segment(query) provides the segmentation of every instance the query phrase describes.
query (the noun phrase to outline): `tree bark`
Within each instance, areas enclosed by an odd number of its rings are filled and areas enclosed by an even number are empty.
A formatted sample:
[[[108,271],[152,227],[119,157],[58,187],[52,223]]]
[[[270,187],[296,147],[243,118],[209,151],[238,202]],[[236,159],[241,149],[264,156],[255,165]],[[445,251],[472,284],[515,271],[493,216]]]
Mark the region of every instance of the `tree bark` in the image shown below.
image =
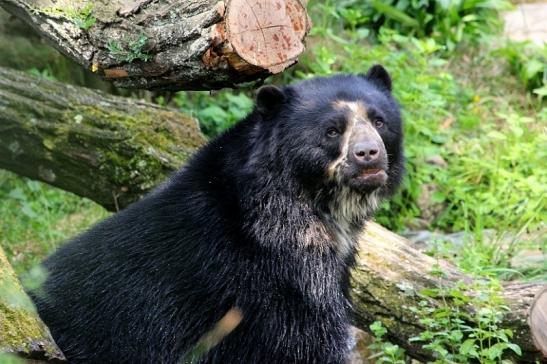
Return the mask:
[[[20,72],[0,68],[0,167],[30,178],[40,180],[78,195],[92,199],[109,210],[114,211],[136,200],[182,165],[186,160],[204,141],[195,120],[180,113],[137,100],[112,96],[96,91],[32,77]]]
[[[63,355],[52,338],[48,329],[38,316],[30,299],[23,290],[15,274],[6,258],[2,249],[0,247],[0,353],[11,353],[28,359],[39,360],[40,362],[57,363],[65,363],[66,361]]]
[[[278,0],[272,1],[250,0],[193,0],[183,1],[169,0],[161,1],[139,0],[130,1],[42,0],[0,0],[0,6],[28,23],[62,53],[87,68],[122,87],[146,89],[180,90],[208,90],[229,87],[245,82],[262,79],[271,74],[278,73],[296,62],[299,55],[304,49],[303,41],[311,25],[305,9],[305,0]]]
[[[534,342],[536,346],[542,351],[543,355],[547,358],[547,286],[545,288],[537,293],[532,305],[528,319],[528,323],[531,329]]]
[[[204,141],[194,121],[178,113],[137,101],[109,96],[98,92],[34,78],[21,73],[0,69],[0,166],[26,176],[44,181],[93,200],[111,210],[123,207],[136,200],[181,165]],[[418,305],[423,298],[419,293],[426,289],[454,287],[459,280],[471,285],[475,280],[447,262],[429,257],[412,248],[407,240],[373,223],[368,223],[360,242],[359,255],[353,275],[352,290],[356,312],[355,325],[365,330],[372,321],[381,320],[389,331],[389,338],[406,349],[408,354],[423,360],[432,359],[432,354],[422,348],[422,344],[408,340],[424,331],[418,316],[410,311],[409,307]],[[523,349],[523,356],[518,362],[531,362],[541,357],[540,349],[545,351],[545,295],[539,293],[546,283],[520,283],[512,282],[505,285],[499,294],[510,309],[500,326],[514,331],[513,341]],[[429,304],[434,307],[450,302],[450,298],[429,298]],[[444,275],[440,277],[430,272],[437,265]],[[473,314],[474,307],[464,307],[468,313]],[[469,296],[478,293],[468,290]]]

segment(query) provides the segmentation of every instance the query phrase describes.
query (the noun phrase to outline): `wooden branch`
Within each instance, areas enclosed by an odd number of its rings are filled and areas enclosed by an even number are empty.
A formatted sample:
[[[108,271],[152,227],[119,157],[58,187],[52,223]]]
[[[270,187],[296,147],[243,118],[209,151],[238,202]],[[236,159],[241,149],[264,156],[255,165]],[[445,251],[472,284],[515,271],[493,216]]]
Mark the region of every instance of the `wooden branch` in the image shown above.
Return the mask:
[[[421,347],[423,343],[409,341],[410,337],[418,336],[424,329],[419,322],[419,318],[408,308],[412,306],[418,307],[420,301],[425,299],[417,293],[425,289],[435,289],[441,287],[453,287],[458,282],[464,282],[471,286],[474,280],[446,261],[434,259],[413,248],[407,240],[374,223],[368,223],[360,242],[359,255],[353,277],[352,290],[356,312],[356,326],[365,330],[373,321],[380,320],[388,330],[389,339],[405,348],[408,354],[422,361],[433,360],[431,353]],[[512,282],[505,285],[500,295],[509,309],[500,326],[512,330],[514,334],[512,341],[520,346],[524,355],[518,359],[520,363],[532,363],[542,358],[541,350],[546,350],[547,346],[537,333],[544,332],[547,325],[547,316],[544,315],[546,295],[544,290],[547,286],[545,282],[527,283]],[[429,298],[430,305],[437,308],[443,304],[442,299]],[[440,278],[430,273],[437,267],[444,273],[444,277]],[[473,307],[467,307],[468,313],[473,313]],[[478,292],[466,292],[472,296]],[[532,334],[536,339],[536,344],[532,339]],[[529,314],[532,307],[536,308]]]
[[[35,310],[33,303],[23,290],[3,251],[0,246],[0,353],[11,353],[28,359],[39,360],[40,362],[57,363],[65,363],[66,361],[63,355],[52,338],[48,329],[38,316]]]
[[[27,22],[40,34],[49,40],[53,46],[78,63],[123,87],[149,89],[164,89],[207,90],[233,86],[239,83],[261,79],[271,74],[278,73],[295,63],[304,49],[303,41],[309,30],[310,24],[303,0],[278,0],[272,1],[250,0],[198,0],[180,1],[174,0],[156,1],[138,0],[130,2],[92,2],[84,0],[45,0],[38,2],[31,0],[0,0],[0,6]]]
[[[92,200],[113,211],[136,200],[182,165],[188,156],[204,142],[196,121],[188,116],[148,103],[126,98],[116,97],[87,89],[41,79],[0,67],[0,167],[31,178],[43,181]]]

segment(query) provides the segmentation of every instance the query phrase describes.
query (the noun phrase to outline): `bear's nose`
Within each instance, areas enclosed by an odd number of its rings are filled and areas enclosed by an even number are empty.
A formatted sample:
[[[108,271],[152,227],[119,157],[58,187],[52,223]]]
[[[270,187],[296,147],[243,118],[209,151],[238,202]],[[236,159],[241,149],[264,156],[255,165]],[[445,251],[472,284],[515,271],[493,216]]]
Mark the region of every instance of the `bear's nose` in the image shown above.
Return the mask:
[[[364,162],[370,162],[374,161],[378,158],[379,154],[379,149],[376,143],[372,142],[359,142],[354,145],[353,149],[353,153],[357,161]]]

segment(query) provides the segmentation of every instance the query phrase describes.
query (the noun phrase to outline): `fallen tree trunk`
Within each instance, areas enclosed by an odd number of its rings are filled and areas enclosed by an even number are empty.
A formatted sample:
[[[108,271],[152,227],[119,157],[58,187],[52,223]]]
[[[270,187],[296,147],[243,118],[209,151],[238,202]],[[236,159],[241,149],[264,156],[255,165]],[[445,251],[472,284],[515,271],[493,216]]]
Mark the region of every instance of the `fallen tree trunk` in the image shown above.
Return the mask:
[[[281,0],[271,1],[249,0],[203,0],[181,1],[172,0],[158,1],[145,0],[101,2],[58,0],[0,0],[0,6],[28,23],[62,53],[87,68],[122,87],[146,89],[207,90],[230,87],[236,84],[264,78],[268,75],[278,73],[295,63],[304,49],[303,41],[309,30],[310,24],[305,8],[304,0]]]
[[[138,101],[108,96],[100,93],[35,78],[0,68],[0,167],[46,182],[89,198],[111,210],[131,203],[162,180],[204,142],[194,121],[177,113]],[[455,287],[458,282],[465,282],[470,288],[464,293],[474,295],[472,287],[475,280],[448,263],[427,256],[412,248],[406,240],[373,223],[369,223],[360,241],[359,256],[352,283],[356,314],[356,326],[366,330],[371,322],[381,320],[388,330],[390,339],[407,349],[407,354],[423,360],[432,360],[432,354],[419,343],[408,340],[424,330],[419,316],[409,309],[426,299],[432,308],[450,304],[451,297],[423,297],[420,293],[426,290]],[[499,326],[514,331],[513,341],[523,349],[523,355],[518,362],[532,362],[541,356],[540,350],[545,350],[545,330],[547,323],[545,312],[546,291],[541,291],[545,283],[511,283],[503,287],[499,294],[509,308]],[[474,315],[474,306],[468,305],[461,308],[470,316]],[[431,272],[436,269],[443,272],[442,277]]]
[[[172,171],[180,167],[194,150],[204,142],[196,121],[188,116],[151,104],[132,99],[111,96],[100,92],[29,76],[23,73],[0,68],[0,167],[31,178],[43,181],[60,188],[91,199],[108,209],[114,211],[136,200],[167,177]]]
[[[65,358],[53,340],[48,329],[38,316],[31,301],[23,290],[3,251],[0,246],[0,353],[8,353],[41,362],[56,363],[66,363]]]
[[[375,320],[381,321],[388,330],[389,339],[404,348],[412,357],[425,361],[433,359],[430,352],[422,347],[423,342],[408,340],[426,330],[419,320],[420,316],[413,312],[410,307],[420,307],[420,301],[426,300],[429,308],[454,307],[451,289],[456,288],[458,283],[463,283],[468,289],[455,289],[466,296],[477,296],[480,292],[473,290],[473,286],[480,281],[466,275],[450,263],[426,255],[411,247],[409,241],[374,223],[368,223],[360,242],[357,264],[353,274],[352,291],[356,313],[356,326],[365,330]],[[547,349],[547,319],[545,303],[547,299],[547,282],[525,283],[512,282],[505,284],[497,294],[508,308],[498,326],[512,330],[514,336],[511,341],[519,345],[523,352],[522,356],[517,359],[519,363],[532,363],[540,361]],[[476,316],[475,307],[471,305],[461,307],[463,315]],[[444,295],[420,294],[435,290],[449,293]],[[476,326],[475,322],[467,322],[470,326]]]

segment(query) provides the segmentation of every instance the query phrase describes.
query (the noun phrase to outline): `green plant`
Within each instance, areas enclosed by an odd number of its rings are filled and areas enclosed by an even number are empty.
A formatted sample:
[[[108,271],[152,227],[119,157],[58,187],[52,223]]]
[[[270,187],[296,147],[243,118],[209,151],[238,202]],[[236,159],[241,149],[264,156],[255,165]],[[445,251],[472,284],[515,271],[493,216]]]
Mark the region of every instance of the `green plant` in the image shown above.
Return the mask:
[[[206,135],[211,137],[217,135],[224,130],[243,118],[252,110],[253,104],[253,100],[244,92],[240,92],[236,94],[231,91],[227,92],[221,92],[213,97],[207,92],[178,92],[173,101],[181,110],[194,116],[199,120],[201,129]]]
[[[83,30],[88,30],[95,24],[97,20],[93,14],[94,4],[89,3],[81,8],[75,8],[50,7],[40,9],[45,13],[57,16],[61,16],[65,17],[69,19],[78,27]]]
[[[439,184],[441,192],[446,198],[447,207],[435,223],[443,227],[452,226],[459,230],[473,231],[476,227],[519,228],[526,225],[532,228],[539,226],[547,218],[546,213],[547,171],[543,168],[538,168],[547,157],[547,134],[535,118],[514,113],[508,114],[500,112],[493,116],[493,122],[477,125],[471,138],[458,138],[445,151],[446,158],[452,161],[450,168],[446,174],[439,174],[433,179]],[[473,196],[474,203],[470,204],[470,196]]]
[[[370,29],[377,35],[382,28],[393,29],[402,34],[420,37],[431,37],[451,51],[456,45],[463,41],[476,42],[486,35],[499,33],[502,28],[500,11],[510,8],[510,2],[503,0],[468,0],[454,1],[432,0],[390,0],[386,1],[372,0],[345,0],[336,2],[330,1],[319,2],[320,11],[324,12],[334,20],[325,19],[327,15],[319,18],[319,26],[328,29],[334,28],[333,21],[341,22],[345,27],[354,30],[359,27],[366,27]]]
[[[56,77],[53,74],[50,69],[46,68],[42,70],[40,70],[36,68],[32,68],[26,71],[28,73],[34,76],[46,79],[52,81],[57,81]]]
[[[0,364],[24,364],[25,362],[24,360],[20,358],[13,354],[4,353],[0,353]]]
[[[498,294],[501,286],[496,279],[481,279],[470,285],[460,282],[454,286],[423,290],[419,294],[424,297],[418,307],[413,307],[409,309],[420,317],[419,323],[426,329],[419,335],[410,339],[413,342],[423,343],[423,347],[432,351],[437,359],[433,363],[437,364],[446,363],[468,363],[474,360],[484,364],[504,363],[513,363],[506,358],[509,353],[521,355],[521,350],[519,346],[511,342],[513,332],[500,326],[502,319],[508,310]],[[441,277],[444,275],[437,266],[431,274]],[[432,305],[427,298],[433,298],[442,303],[437,306]],[[470,312],[464,307],[474,307]]]
[[[74,11],[73,13],[69,13],[69,15],[72,19],[75,25],[84,30],[88,30],[90,28],[96,23],[97,19],[93,15],[93,4],[89,3],[82,8],[78,11]]]
[[[493,51],[493,55],[505,57],[509,62],[511,69],[521,82],[527,89],[535,94],[541,99],[547,95],[547,45],[540,46],[530,42],[522,42],[508,41],[505,46]]]
[[[99,219],[109,215],[103,209],[90,201],[39,182],[21,178],[4,171],[0,171],[0,233],[0,245],[4,249],[16,271],[22,273],[38,262],[66,239],[75,234]]]
[[[397,345],[396,345],[384,340],[383,337],[387,334],[387,330],[380,321],[376,321],[369,326],[374,338],[374,342],[367,347],[374,353],[371,357],[367,358],[369,360],[374,360],[375,363],[382,364],[405,364],[405,359],[404,350]]]
[[[107,47],[110,53],[117,61],[130,63],[136,60],[141,60],[147,62],[151,57],[145,50],[148,38],[145,34],[141,34],[137,37],[127,39],[120,43],[119,41],[115,40],[109,40]]]
[[[516,232],[511,231],[509,236],[502,231],[498,232],[490,230],[488,235],[480,228],[466,234],[462,244],[454,244],[442,238],[436,240],[426,254],[452,261],[465,272],[472,275],[492,277],[508,281],[513,279],[543,281],[547,280],[547,265],[516,267],[512,267],[511,260],[520,250],[540,250],[547,257],[547,239],[542,237],[541,230],[532,236],[526,236],[528,230],[526,225]]]

